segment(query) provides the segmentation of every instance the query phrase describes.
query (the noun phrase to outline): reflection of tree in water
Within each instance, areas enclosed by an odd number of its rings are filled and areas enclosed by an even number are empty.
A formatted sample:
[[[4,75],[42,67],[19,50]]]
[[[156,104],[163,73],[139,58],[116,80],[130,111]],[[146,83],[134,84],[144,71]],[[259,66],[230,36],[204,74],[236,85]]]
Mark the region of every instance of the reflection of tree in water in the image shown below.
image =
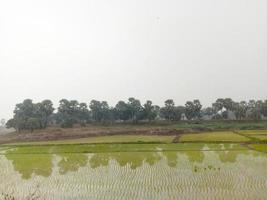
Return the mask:
[[[193,163],[194,162],[202,163],[204,159],[205,156],[203,151],[200,149],[203,149],[205,145],[206,144],[203,144],[199,146],[199,149],[201,150],[191,151],[187,151],[181,152],[187,156],[189,161]]]
[[[15,170],[21,174],[23,179],[30,179],[33,174],[42,176],[47,177],[51,176],[53,164],[52,163],[52,155],[50,154],[17,154],[15,153],[20,151],[19,150],[15,150],[11,152],[13,153],[11,154],[6,153],[6,158],[11,161]]]
[[[158,153],[152,152],[123,152],[119,153],[102,153],[94,154],[94,156],[89,161],[92,168],[96,168],[102,166],[106,166],[108,165],[110,160],[116,160],[119,165],[123,167],[127,165],[128,164],[130,165],[131,169],[135,169],[139,167],[144,163],[146,163],[150,165],[153,165],[161,159],[160,155]]]
[[[62,154],[60,155],[62,159],[60,161],[58,164],[59,169],[59,173],[62,174],[66,174],[68,172],[73,172],[77,171],[80,167],[86,166],[86,165],[88,161],[88,156],[85,154],[76,153],[78,154],[73,154],[67,153],[69,154]]]
[[[163,155],[166,157],[168,166],[171,167],[176,167],[178,163],[177,156],[177,152],[170,151],[166,151],[162,153],[164,154]]]
[[[202,163],[204,159],[205,156],[203,151],[185,151],[184,153],[188,158],[189,161],[193,163],[194,162]]]
[[[227,162],[232,163],[236,162],[237,157],[242,154],[247,154],[247,151],[240,151],[236,149],[237,147],[237,145],[231,144],[221,144],[221,149],[219,151],[215,151],[216,155],[217,153],[221,162],[225,163]]]
[[[238,156],[243,154],[244,155],[248,154],[250,152],[248,151],[241,151],[233,150],[229,150],[227,151],[219,151],[217,152],[221,161],[221,162],[225,163],[227,162],[232,163],[236,162]]]

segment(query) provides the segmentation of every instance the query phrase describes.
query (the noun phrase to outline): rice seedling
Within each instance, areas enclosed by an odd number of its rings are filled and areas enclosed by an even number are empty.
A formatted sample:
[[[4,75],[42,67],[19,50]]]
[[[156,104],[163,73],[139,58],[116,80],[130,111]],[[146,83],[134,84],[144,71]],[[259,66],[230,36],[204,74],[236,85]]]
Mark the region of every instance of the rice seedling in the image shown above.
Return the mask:
[[[185,134],[181,136],[179,141],[182,142],[232,142],[230,143],[237,142],[246,142],[250,140],[250,139],[244,136],[236,134],[230,131],[228,132],[212,132],[193,134]]]
[[[0,156],[0,180],[6,180],[0,182],[0,189],[15,199],[30,199],[31,196],[37,199],[181,199],[264,199],[267,194],[267,155],[262,153],[242,148],[236,144],[187,144],[177,145],[177,150],[173,151],[176,144],[157,146],[150,145],[146,148],[157,151],[137,152],[126,151],[122,152],[78,153],[79,146],[72,149],[76,153],[67,153],[64,145],[62,151],[53,146],[39,148],[33,147],[40,154],[27,154],[31,150],[24,147],[16,147],[8,153]],[[264,147],[253,145],[254,148]],[[30,162],[32,156],[34,164]],[[5,197],[0,195],[0,199]],[[137,147],[129,147],[133,149]],[[166,151],[159,150],[160,148]]]

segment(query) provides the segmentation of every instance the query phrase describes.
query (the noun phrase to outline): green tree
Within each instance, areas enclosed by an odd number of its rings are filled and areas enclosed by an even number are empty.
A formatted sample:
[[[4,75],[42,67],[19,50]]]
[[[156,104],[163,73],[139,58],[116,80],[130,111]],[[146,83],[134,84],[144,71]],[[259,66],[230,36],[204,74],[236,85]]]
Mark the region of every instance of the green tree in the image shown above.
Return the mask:
[[[212,104],[212,106],[216,113],[220,112],[223,108],[224,106],[224,99],[222,98],[218,98],[220,99],[217,99],[215,103]]]
[[[233,111],[234,110],[235,102],[230,98],[225,98],[223,101],[223,107],[228,111]]]
[[[131,114],[131,120],[134,122],[139,122],[137,121],[141,118],[142,110],[143,109],[141,104],[139,100],[132,97],[128,99],[128,108]]]
[[[210,116],[208,117],[213,118],[216,114],[217,113],[215,109],[212,107],[208,107],[201,110],[201,116],[203,117],[206,116]]]
[[[216,118],[218,118],[220,114],[221,116],[221,118],[226,119],[228,118],[228,115],[229,111],[233,111],[233,113],[236,106],[236,103],[230,98],[220,98],[216,100],[216,102],[212,104],[212,106],[216,112],[217,114]],[[227,110],[223,111],[223,108]]]
[[[36,129],[39,129],[41,127],[40,122],[41,121],[37,118],[30,118],[28,119],[27,120],[25,126],[26,128],[32,132]]]
[[[77,116],[78,120],[81,125],[85,125],[89,120],[90,116],[89,118],[89,112],[88,107],[86,103],[80,103],[78,106],[78,111]]]
[[[109,120],[110,116],[110,109],[108,103],[105,101],[101,101],[93,100],[90,102],[90,106],[89,106],[91,110],[93,120],[97,122],[105,121]]]
[[[239,102],[241,103],[235,103],[233,108],[234,114],[235,112],[236,119],[241,120],[241,119],[245,119],[246,118],[246,114],[248,109],[248,106],[246,102],[244,101]]]
[[[21,130],[26,129],[33,131],[35,129],[37,129],[42,128],[41,123],[41,119],[39,115],[37,114],[39,113],[37,105],[33,103],[31,99],[26,99],[21,103],[16,105],[14,112],[14,116],[12,120],[9,120],[8,125],[6,126],[15,128],[16,130],[20,132]]]
[[[264,116],[267,117],[267,101],[266,99],[262,105],[262,107],[261,111]]]
[[[177,121],[181,120],[182,114],[185,113],[185,107],[183,106],[176,106],[174,109],[174,120]]]
[[[194,100],[192,101],[187,101],[185,105],[185,116],[186,114],[187,119],[192,120],[190,119],[200,118],[201,115],[200,114],[202,106],[199,100]]]
[[[58,116],[57,116],[59,121],[58,121],[61,125],[63,127],[71,127],[76,123],[78,122],[77,118],[78,112],[78,105],[79,105],[78,101],[74,100],[70,101],[65,99],[61,99],[63,100],[60,100],[58,110]]]
[[[15,128],[16,126],[14,118],[10,119],[9,119],[6,124],[6,128]]]
[[[131,112],[128,104],[123,101],[119,101],[116,105],[114,109],[115,114],[116,118],[117,119],[125,121],[129,120],[131,117]]]
[[[158,106],[153,105],[152,102],[153,101],[147,100],[145,104],[143,106],[143,117],[144,119],[148,119],[150,121],[154,120],[157,116],[158,112]]]
[[[248,118],[251,119],[256,120],[260,120],[262,116],[262,108],[263,102],[259,100],[258,101],[252,100],[250,100],[248,104]]]
[[[40,103],[38,103],[34,106],[36,106],[36,114],[37,116],[40,120],[40,124],[42,128],[46,128],[48,124],[49,115],[50,116],[51,116],[54,110],[52,101],[50,100],[45,100]]]
[[[165,119],[170,121],[175,120],[175,104],[173,100],[171,99],[169,99],[165,101],[165,106],[160,109],[160,115]]]

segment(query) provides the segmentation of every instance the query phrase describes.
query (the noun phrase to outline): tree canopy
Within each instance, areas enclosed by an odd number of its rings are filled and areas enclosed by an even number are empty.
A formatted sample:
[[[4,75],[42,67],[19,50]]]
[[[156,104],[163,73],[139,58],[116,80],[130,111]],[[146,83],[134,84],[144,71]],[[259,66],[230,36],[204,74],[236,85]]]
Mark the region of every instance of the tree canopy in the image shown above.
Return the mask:
[[[89,104],[75,100],[71,100],[63,99],[59,101],[59,105],[56,111],[51,100],[44,100],[40,102],[34,103],[31,99],[27,99],[15,106],[13,118],[6,123],[7,128],[14,127],[17,131],[26,130],[34,131],[36,129],[44,129],[50,124],[58,124],[62,127],[71,127],[75,124],[79,124],[83,126],[89,123],[97,123],[114,122],[118,121],[123,122],[129,122],[138,123],[139,120],[146,121],[161,120],[174,121],[178,121],[182,119],[192,120],[209,119],[220,119],[255,120],[259,120],[267,116],[267,100],[255,100],[236,102],[229,98],[219,98],[213,103],[211,107],[203,107],[199,100],[187,101],[184,106],[176,106],[174,100],[168,99],[164,102],[164,106],[162,107],[153,104],[152,100],[148,100],[142,105],[138,99],[132,97],[126,102],[121,100],[113,107],[109,106],[107,101],[92,100]],[[235,117],[230,118],[231,115]]]

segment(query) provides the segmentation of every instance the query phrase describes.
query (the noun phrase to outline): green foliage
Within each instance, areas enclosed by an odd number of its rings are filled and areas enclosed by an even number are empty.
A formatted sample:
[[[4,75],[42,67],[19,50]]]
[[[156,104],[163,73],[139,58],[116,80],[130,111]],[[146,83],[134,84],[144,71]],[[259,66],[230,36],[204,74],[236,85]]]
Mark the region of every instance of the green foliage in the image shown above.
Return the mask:
[[[157,117],[159,113],[159,108],[160,110],[159,106],[153,105],[152,101],[148,100],[147,101],[143,106],[143,119],[146,119],[150,121],[155,120],[156,116]]]
[[[16,105],[14,112],[14,117],[5,124],[9,128],[14,127],[17,131],[26,130],[24,129],[30,130],[46,128],[50,124],[59,124],[63,127],[73,127],[74,124],[79,124],[83,126],[90,122],[104,123],[109,122],[131,122],[136,123],[141,121],[145,122],[165,119],[168,123],[172,121],[180,121],[181,119],[189,121],[196,120],[250,120],[259,120],[263,119],[263,116],[267,117],[267,101],[255,100],[235,102],[230,98],[219,98],[212,105],[212,107],[203,108],[199,100],[187,101],[185,106],[176,106],[173,100],[171,99],[166,100],[163,108],[153,104],[151,100],[147,100],[143,106],[138,99],[131,97],[128,102],[120,101],[117,103],[115,107],[110,107],[106,101],[91,100],[89,106],[85,103],[80,103],[74,99],[70,101],[65,99],[60,100],[58,109],[56,113],[54,113],[53,103],[49,100],[45,100],[39,103],[34,103],[29,99],[24,100],[22,103]]]
[[[129,120],[131,116],[131,114],[128,104],[123,101],[119,101],[116,105],[114,110],[115,112],[116,119],[122,120],[125,121]]]
[[[41,119],[35,118],[29,118],[26,122],[25,126],[29,131],[30,129],[32,133],[34,130],[35,129],[37,129],[41,127],[40,120]]]
[[[187,101],[185,105],[185,112],[187,119],[191,120],[192,119],[196,119],[200,118],[200,114],[202,106],[199,100],[195,100],[191,101]]]
[[[169,121],[177,121],[181,119],[181,116],[184,112],[184,107],[180,106],[176,107],[174,101],[171,99],[169,99],[165,101],[165,106],[160,109],[160,115],[165,119]]]
[[[112,118],[111,117],[110,109],[108,103],[106,101],[102,101],[92,100],[89,107],[90,107],[92,115],[92,119],[97,122],[106,121],[107,121]]]
[[[54,110],[52,102],[49,100],[45,100],[40,103],[34,104],[31,99],[26,99],[21,103],[16,105],[14,112],[14,117],[8,121],[7,126],[9,128],[14,127],[17,131],[21,132],[20,131],[25,129],[33,131],[35,129],[46,128],[48,124],[48,120],[49,116],[53,113]]]
[[[139,100],[132,97],[128,99],[128,108],[131,114],[131,118],[130,118],[133,122],[137,122],[140,118],[141,120],[142,114],[142,108],[141,104]]]
[[[73,126],[76,123],[84,124],[84,123],[88,122],[89,118],[89,111],[87,107],[86,103],[79,103],[78,101],[74,100],[68,101],[70,100],[62,99],[59,104],[57,116],[55,118],[58,124],[59,123],[60,123],[62,127],[69,128]]]

